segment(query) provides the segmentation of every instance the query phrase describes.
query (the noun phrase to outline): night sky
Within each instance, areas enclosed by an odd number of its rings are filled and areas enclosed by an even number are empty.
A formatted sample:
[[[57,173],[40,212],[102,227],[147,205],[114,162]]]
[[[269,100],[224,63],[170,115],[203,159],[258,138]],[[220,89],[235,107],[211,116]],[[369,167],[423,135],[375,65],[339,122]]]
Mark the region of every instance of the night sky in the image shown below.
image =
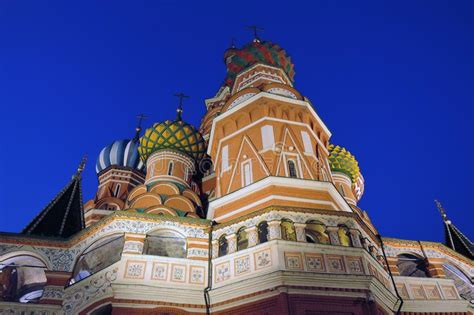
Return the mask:
[[[98,183],[94,168],[96,158],[102,148],[114,140],[133,137],[137,113],[147,113],[146,127],[157,121],[175,117],[176,101],[172,94],[181,90],[192,97],[185,104],[184,119],[198,126],[205,109],[204,99],[215,95],[225,76],[223,53],[235,36],[238,47],[250,41],[253,37],[246,25],[256,24],[266,29],[260,37],[281,44],[293,58],[296,70],[295,87],[312,101],[318,113],[333,134],[331,142],[345,146],[356,156],[366,181],[366,191],[359,205],[366,210],[382,235],[407,239],[443,241],[442,221],[433,199],[440,198],[453,222],[472,239],[474,238],[473,183],[473,88],[474,84],[473,49],[473,1],[441,1],[427,0],[379,1],[217,1],[213,3],[202,1],[25,1],[1,0],[0,8],[0,132],[2,136],[0,172],[0,230],[16,232],[21,230],[55,195],[70,179],[83,155],[90,156],[83,178],[84,201],[93,197]]]

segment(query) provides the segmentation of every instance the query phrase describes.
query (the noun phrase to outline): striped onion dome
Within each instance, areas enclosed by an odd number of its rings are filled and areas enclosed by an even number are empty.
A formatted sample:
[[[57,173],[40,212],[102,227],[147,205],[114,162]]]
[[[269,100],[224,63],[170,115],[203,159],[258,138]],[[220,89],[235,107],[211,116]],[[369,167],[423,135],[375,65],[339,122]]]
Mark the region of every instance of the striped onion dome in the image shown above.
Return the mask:
[[[181,120],[179,116],[175,121],[167,120],[160,123],[155,123],[152,127],[148,128],[140,139],[140,145],[138,149],[141,159],[145,162],[152,153],[166,149],[178,151],[187,155],[194,159],[195,163],[203,158],[206,152],[206,147],[205,142],[201,134],[191,125]]]
[[[138,140],[132,139],[133,140],[126,139],[124,140],[118,140],[103,148],[100,153],[96,163],[96,172],[99,173],[103,170],[113,165],[117,166],[126,167],[143,171],[144,165],[139,157],[138,150],[139,143]]]
[[[328,148],[329,154],[328,158],[331,169],[331,171],[341,172],[349,176],[353,184],[356,183],[361,176],[360,169],[357,161],[353,155],[343,147],[337,146],[330,144]]]

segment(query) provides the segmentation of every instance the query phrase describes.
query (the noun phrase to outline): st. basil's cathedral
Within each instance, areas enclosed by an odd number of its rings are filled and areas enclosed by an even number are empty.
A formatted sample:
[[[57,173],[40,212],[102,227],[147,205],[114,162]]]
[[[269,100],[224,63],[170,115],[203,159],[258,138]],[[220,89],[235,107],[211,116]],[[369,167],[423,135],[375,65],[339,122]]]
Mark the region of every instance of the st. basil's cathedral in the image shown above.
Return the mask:
[[[331,131],[319,117],[317,107],[294,87],[294,65],[288,53],[277,44],[257,38],[240,48],[233,46],[224,52],[226,72],[223,82],[214,97],[205,100],[206,111],[198,129],[185,121],[186,112],[182,108],[182,93],[176,116],[131,133],[131,139],[113,140],[99,152],[95,166],[98,179],[97,191],[92,200],[83,201],[81,178],[85,164],[83,160],[69,182],[21,232],[0,234],[0,314],[368,314],[474,314],[474,245],[451,221],[442,205],[437,202],[444,228],[446,243],[418,241],[381,237],[366,211],[357,206],[364,193],[364,178],[355,158],[342,144],[331,143]]]

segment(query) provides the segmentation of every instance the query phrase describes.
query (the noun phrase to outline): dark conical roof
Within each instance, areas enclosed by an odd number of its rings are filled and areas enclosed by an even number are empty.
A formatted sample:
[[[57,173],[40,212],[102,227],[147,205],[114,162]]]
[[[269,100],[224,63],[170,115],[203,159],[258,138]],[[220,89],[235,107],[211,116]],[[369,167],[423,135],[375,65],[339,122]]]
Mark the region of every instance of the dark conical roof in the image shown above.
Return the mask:
[[[439,201],[435,201],[440,211],[444,221],[445,233],[445,245],[450,248],[459,253],[469,258],[470,259],[474,259],[474,245],[471,240],[458,229],[447,217],[446,213],[444,209]]]
[[[84,220],[82,194],[81,175],[85,163],[85,159],[83,159],[76,173],[71,180],[56,196],[22,231],[23,234],[32,235],[56,237],[62,237],[67,238],[80,231],[85,228]]]

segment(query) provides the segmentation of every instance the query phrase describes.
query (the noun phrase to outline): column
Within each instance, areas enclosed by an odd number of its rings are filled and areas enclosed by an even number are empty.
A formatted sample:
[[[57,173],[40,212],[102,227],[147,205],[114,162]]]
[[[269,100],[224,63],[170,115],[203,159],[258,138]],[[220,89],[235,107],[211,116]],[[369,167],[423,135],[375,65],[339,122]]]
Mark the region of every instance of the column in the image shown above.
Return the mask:
[[[327,227],[327,232],[328,232],[331,244],[332,245],[340,245],[339,237],[338,232],[339,228],[337,227],[333,227]]]
[[[269,241],[276,239],[281,239],[281,232],[280,221],[272,221],[268,223],[269,229],[269,233],[268,237]]]
[[[350,232],[351,241],[354,247],[362,247],[361,241],[360,240],[360,233],[359,231],[355,229],[351,229]]]
[[[130,254],[142,254],[144,246],[146,235],[142,234],[140,234],[126,233],[124,237],[125,239],[124,247],[123,249],[123,253]]]
[[[257,245],[258,243],[258,230],[256,226],[252,226],[254,227],[250,227],[245,230],[247,234],[248,240],[248,247],[252,247]]]
[[[306,234],[305,230],[306,228],[306,224],[304,223],[294,223],[296,233],[297,241],[300,242],[306,242]]]
[[[228,244],[228,254],[229,254],[233,253],[237,251],[237,238],[236,234],[230,234],[232,235],[227,235],[226,237]]]

